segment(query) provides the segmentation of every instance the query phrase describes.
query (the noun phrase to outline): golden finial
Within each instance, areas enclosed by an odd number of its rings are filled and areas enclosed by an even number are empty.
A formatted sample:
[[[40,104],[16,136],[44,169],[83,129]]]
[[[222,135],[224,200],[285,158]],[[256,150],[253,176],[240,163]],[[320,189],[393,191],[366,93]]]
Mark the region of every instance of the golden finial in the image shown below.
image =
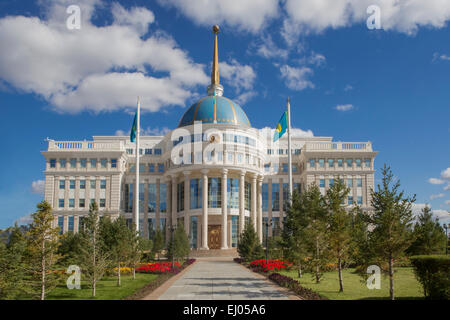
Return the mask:
[[[214,42],[214,48],[213,61],[211,77],[211,85],[219,85],[219,71],[218,52],[218,46],[217,33],[218,35],[220,29],[218,25],[214,25],[212,29],[215,37]]]

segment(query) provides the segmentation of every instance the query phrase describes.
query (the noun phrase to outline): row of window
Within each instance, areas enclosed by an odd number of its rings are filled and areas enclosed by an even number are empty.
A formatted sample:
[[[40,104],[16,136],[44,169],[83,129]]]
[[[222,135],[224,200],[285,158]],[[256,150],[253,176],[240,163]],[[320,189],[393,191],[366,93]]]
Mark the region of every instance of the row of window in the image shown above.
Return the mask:
[[[160,163],[156,164],[150,163],[148,164],[141,164],[139,165],[139,169],[140,173],[150,172],[151,173],[156,172],[155,170],[160,173],[163,173],[164,171],[164,164]],[[136,164],[130,164],[129,167],[129,171],[131,172],[135,172],[136,170]],[[147,169],[148,166],[148,171]]]
[[[75,189],[76,187],[76,180],[72,179],[70,180],[69,181],[69,189]],[[59,180],[59,189],[65,189],[66,187],[66,180]],[[82,189],[86,189],[86,180],[82,179],[84,180],[79,180],[80,182],[79,188]],[[96,180],[91,180],[93,179],[89,180],[90,188],[91,189],[96,189]],[[106,189],[106,179],[101,179],[100,182],[100,189]]]
[[[265,172],[279,172],[279,165],[278,163],[274,163],[272,164],[265,164],[264,166]],[[282,172],[284,173],[288,173],[288,167],[289,169],[288,163],[283,163],[282,166]],[[296,164],[292,164],[292,171],[293,173],[297,173],[298,171],[298,167]]]
[[[353,186],[353,179],[347,179],[346,183],[347,187],[352,188]],[[362,178],[357,178],[356,181],[356,187],[362,187]],[[325,188],[325,179],[320,179],[319,182],[319,187],[324,188]],[[333,179],[328,179],[329,183],[329,187],[332,187],[334,184],[335,179],[331,178]],[[341,179],[342,182],[345,182],[343,181],[345,180]]]
[[[177,160],[177,164],[190,164],[194,163],[198,164],[203,163],[209,163],[213,161],[213,159],[221,164],[224,160],[224,152],[220,151],[212,150],[205,153],[205,159],[203,159],[203,152],[199,152],[195,153],[195,160],[194,157],[194,153],[191,153],[185,157],[182,153]],[[226,163],[230,163],[230,164],[234,163],[234,159],[239,165],[244,163],[248,165],[252,164],[254,165],[258,165],[259,161],[257,157],[242,153],[226,152]]]
[[[108,168],[107,167],[108,159],[79,159],[80,166],[80,168],[87,168],[88,162],[89,164],[89,168],[93,169],[97,169],[99,164],[99,168],[104,169]],[[74,158],[68,160],[66,159],[59,159],[59,167],[61,168],[65,168],[76,169],[77,165],[78,159]],[[56,168],[57,160],[58,159],[50,159],[49,164],[50,162],[50,168]],[[117,159],[110,159],[111,167],[112,168],[117,168]]]
[[[360,159],[345,159],[345,163],[347,168],[352,168],[354,163],[356,167],[362,167],[363,162],[365,168],[370,168],[371,163],[371,159],[364,159],[364,161]],[[333,168],[337,166],[338,167],[344,167],[344,159],[329,159],[327,160],[328,164],[328,167]],[[320,168],[324,168],[325,166],[325,159],[311,159],[309,160],[310,168],[316,168],[316,164]]]
[[[125,192],[124,196],[125,204],[125,212],[133,212],[134,202],[134,195],[135,191],[134,188],[134,184],[125,184]],[[151,182],[148,186],[148,212],[156,212],[157,206],[157,184]],[[162,213],[166,212],[167,206],[166,198],[167,196],[167,188],[166,184],[160,184],[160,212]],[[140,183],[139,188],[139,211],[142,212],[144,211],[145,199],[145,184]]]
[[[79,199],[78,207],[81,208],[86,208],[86,199]],[[69,200],[68,198],[68,207],[71,208],[75,208],[75,200],[74,198],[70,198]],[[64,208],[65,206],[65,200],[64,198],[60,198],[58,201],[58,207],[60,208]],[[101,208],[105,208],[106,204],[106,199],[99,199],[99,207]],[[90,199],[90,204],[93,204],[95,201],[95,199]]]
[[[288,155],[289,153],[289,149],[278,149],[276,150],[278,155],[284,155],[282,154]],[[297,155],[301,154],[301,149],[291,149],[291,154]],[[273,155],[275,154],[275,150],[273,149],[267,149],[267,154],[269,155]]]
[[[154,155],[158,156],[162,154],[162,150],[163,149],[159,148],[150,149],[152,148],[141,149],[140,147],[139,152],[140,155],[146,154],[144,155]],[[132,155],[135,154],[135,149],[131,148],[129,148],[125,150],[128,155]]]
[[[248,145],[254,147],[256,146],[256,140],[252,138],[246,136],[238,135],[230,133],[223,133],[223,141],[226,142],[231,142]],[[189,143],[196,142],[207,141],[207,136],[204,132],[200,134],[192,134],[189,136],[181,136],[176,140],[172,141],[173,145],[174,146],[175,146],[181,143]]]
[[[272,211],[280,211],[280,184],[272,183]],[[268,211],[269,201],[269,185],[266,183],[262,183],[262,209],[264,212]],[[283,182],[282,189],[284,202],[283,203],[283,210],[286,210],[287,202],[289,198],[289,184]],[[298,183],[294,183],[293,186],[294,190],[301,192],[301,185]]]

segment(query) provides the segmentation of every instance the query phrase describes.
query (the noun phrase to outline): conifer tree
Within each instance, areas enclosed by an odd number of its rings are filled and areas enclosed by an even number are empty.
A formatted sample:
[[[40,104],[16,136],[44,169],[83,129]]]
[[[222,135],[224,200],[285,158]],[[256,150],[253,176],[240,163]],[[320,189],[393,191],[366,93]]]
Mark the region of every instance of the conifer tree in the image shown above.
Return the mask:
[[[242,258],[246,261],[250,261],[262,258],[264,256],[264,252],[263,248],[260,243],[258,236],[254,228],[252,223],[246,223],[244,230],[240,236],[238,241],[237,250],[241,258]]]
[[[54,218],[52,214],[52,208],[48,202],[44,201],[37,204],[37,211],[32,214],[33,220],[30,229],[26,234],[27,242],[27,291],[41,300],[44,300],[48,292],[55,288],[58,280],[55,274],[49,272],[55,265],[59,258],[57,251],[59,243],[59,227],[53,227],[53,222]]]
[[[154,237],[152,249],[153,255],[156,255],[158,260],[159,260],[161,252],[164,247],[164,242],[163,235],[160,229],[158,228],[155,234],[155,237]]]

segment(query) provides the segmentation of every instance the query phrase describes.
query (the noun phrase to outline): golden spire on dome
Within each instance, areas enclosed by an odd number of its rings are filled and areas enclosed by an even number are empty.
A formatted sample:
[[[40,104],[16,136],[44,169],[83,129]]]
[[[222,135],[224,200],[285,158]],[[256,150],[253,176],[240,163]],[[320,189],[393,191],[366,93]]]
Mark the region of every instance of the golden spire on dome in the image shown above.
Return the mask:
[[[213,60],[211,76],[211,83],[208,87],[207,91],[209,95],[222,96],[223,92],[223,88],[220,84],[219,68],[218,51],[218,39],[219,27],[218,25],[214,25],[212,29],[214,34],[214,47]]]

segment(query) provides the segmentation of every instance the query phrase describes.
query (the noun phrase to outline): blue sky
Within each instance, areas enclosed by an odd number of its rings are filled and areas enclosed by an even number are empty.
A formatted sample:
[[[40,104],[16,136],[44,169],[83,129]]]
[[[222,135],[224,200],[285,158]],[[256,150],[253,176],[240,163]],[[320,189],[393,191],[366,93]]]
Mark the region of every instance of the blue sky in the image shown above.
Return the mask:
[[[0,229],[35,210],[36,203],[41,200],[39,180],[43,180],[44,159],[40,152],[46,149],[46,136],[56,140],[76,140],[91,139],[93,135],[113,135],[130,130],[136,96],[142,96],[144,110],[141,122],[147,134],[164,133],[176,127],[186,108],[205,93],[209,79],[213,40],[211,26],[220,23],[219,47],[220,73],[226,96],[240,102],[255,128],[273,127],[281,115],[287,95],[291,97],[292,124],[301,133],[310,129],[316,136],[333,136],[336,141],[372,141],[374,149],[380,152],[375,161],[378,171],[387,162],[408,194],[417,194],[417,210],[428,202],[442,222],[450,222],[446,211],[450,209],[450,122],[450,27],[450,4],[437,6],[438,0],[367,1],[363,0],[318,1],[304,0],[268,0],[210,1],[203,5],[198,0],[134,1],[71,1],[61,0],[21,1],[5,0],[0,3],[0,105],[3,115],[0,119],[3,155],[0,159]],[[382,30],[369,30],[366,25],[367,6],[379,3]],[[74,3],[81,8],[81,29],[68,30],[66,8]]]

